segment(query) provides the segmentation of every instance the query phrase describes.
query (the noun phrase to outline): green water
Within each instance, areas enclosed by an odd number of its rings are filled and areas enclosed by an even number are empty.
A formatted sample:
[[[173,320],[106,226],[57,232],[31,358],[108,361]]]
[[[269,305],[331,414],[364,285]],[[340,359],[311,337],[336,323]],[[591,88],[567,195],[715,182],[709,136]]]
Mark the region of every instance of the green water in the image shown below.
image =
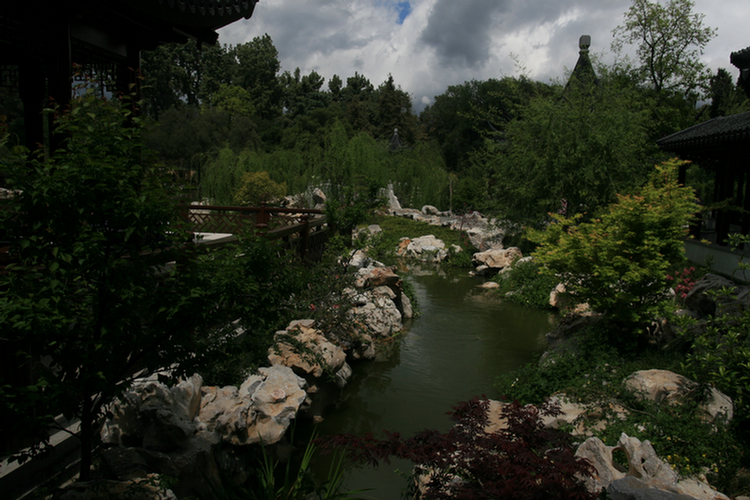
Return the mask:
[[[446,431],[451,423],[447,414],[456,403],[477,396],[498,397],[492,385],[495,378],[533,360],[545,346],[544,335],[553,328],[556,318],[551,313],[528,309],[494,298],[492,293],[475,287],[484,280],[466,276],[465,270],[449,275],[413,273],[410,278],[416,290],[422,315],[413,321],[402,338],[394,343],[390,353],[379,360],[353,365],[354,373],[336,408],[330,408],[318,428],[320,434],[351,433],[362,435],[368,432],[378,433],[382,430],[397,431],[407,436],[426,428]],[[392,461],[390,465],[382,464],[377,468],[347,464],[346,490],[369,488],[368,496],[381,500],[399,499],[406,482],[394,469],[408,474],[412,465],[406,461]]]

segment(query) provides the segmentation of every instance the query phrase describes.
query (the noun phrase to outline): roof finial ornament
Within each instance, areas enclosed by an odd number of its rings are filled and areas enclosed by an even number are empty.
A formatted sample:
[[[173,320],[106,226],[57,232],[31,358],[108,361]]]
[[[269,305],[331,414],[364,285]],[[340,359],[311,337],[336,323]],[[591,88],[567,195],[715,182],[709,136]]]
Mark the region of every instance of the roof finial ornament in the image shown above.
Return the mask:
[[[583,53],[587,53],[591,44],[591,36],[589,35],[582,35],[579,40],[579,44],[580,52]]]

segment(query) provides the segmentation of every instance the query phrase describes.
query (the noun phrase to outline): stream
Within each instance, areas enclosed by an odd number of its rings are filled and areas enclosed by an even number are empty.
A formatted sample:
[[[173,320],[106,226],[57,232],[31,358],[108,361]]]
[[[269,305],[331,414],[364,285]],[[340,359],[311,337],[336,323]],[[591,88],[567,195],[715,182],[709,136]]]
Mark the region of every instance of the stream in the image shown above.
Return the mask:
[[[495,378],[533,360],[545,347],[545,334],[553,329],[556,318],[551,312],[530,309],[498,299],[492,292],[477,288],[485,279],[466,276],[466,271],[428,272],[412,269],[408,278],[415,287],[421,315],[408,324],[403,336],[395,340],[391,349],[375,360],[357,364],[336,408],[330,408],[318,428],[319,435],[350,433],[362,435],[370,431],[380,436],[382,430],[397,431],[408,437],[425,427],[445,432],[451,424],[448,413],[455,404],[475,396],[499,397],[493,386]],[[408,475],[412,466],[409,461],[393,459],[389,465],[381,463],[377,468],[346,463],[344,491],[367,489],[366,496],[381,500],[399,499],[406,484],[404,477],[395,471]],[[316,471],[324,476],[328,469]]]

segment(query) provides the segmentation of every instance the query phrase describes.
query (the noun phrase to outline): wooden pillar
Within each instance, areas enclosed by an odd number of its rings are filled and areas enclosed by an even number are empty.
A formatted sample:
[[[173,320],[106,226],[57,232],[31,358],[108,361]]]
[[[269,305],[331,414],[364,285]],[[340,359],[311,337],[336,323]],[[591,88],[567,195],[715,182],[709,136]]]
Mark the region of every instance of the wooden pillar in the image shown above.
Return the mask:
[[[31,152],[45,145],[44,130],[44,123],[43,110],[45,105],[46,97],[45,74],[41,67],[24,64],[19,66],[19,92],[24,108],[24,116],[25,138],[26,145]]]
[[[741,231],[743,235],[748,235],[750,232],[750,162],[738,156],[734,159],[738,162],[739,170],[745,172],[745,183],[743,197],[740,205],[743,209]]]
[[[300,233],[300,245],[299,250],[301,260],[305,260],[307,256],[309,248],[309,235],[310,231],[309,222],[309,216],[306,214],[301,216],[302,227]]]
[[[721,159],[719,163],[719,177],[718,196],[717,201],[722,202],[733,201],[734,175],[729,171],[727,162]],[[716,219],[717,231],[717,245],[726,245],[726,243],[730,228],[731,216],[730,212],[726,210],[718,210]]]
[[[72,61],[70,27],[67,18],[63,18],[57,23],[50,23],[47,32],[47,47],[48,51],[46,59],[47,79],[47,93],[52,101],[61,107],[66,107],[71,99]],[[54,150],[61,146],[62,138],[53,133],[52,115],[48,116],[50,135],[50,149]]]

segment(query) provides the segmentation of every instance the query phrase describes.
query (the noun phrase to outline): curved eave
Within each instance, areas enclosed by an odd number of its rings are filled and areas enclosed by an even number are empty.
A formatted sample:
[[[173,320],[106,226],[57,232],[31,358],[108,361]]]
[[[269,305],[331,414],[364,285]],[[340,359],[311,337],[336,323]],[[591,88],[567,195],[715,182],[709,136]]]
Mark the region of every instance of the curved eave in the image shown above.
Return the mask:
[[[152,17],[189,30],[216,30],[243,18],[247,19],[251,17],[258,0],[128,0],[125,4],[142,13]]]
[[[711,148],[737,146],[746,147],[750,142],[750,112],[724,117],[719,117],[675,133],[658,140],[657,145],[662,149],[674,152],[681,152],[701,150]]]

